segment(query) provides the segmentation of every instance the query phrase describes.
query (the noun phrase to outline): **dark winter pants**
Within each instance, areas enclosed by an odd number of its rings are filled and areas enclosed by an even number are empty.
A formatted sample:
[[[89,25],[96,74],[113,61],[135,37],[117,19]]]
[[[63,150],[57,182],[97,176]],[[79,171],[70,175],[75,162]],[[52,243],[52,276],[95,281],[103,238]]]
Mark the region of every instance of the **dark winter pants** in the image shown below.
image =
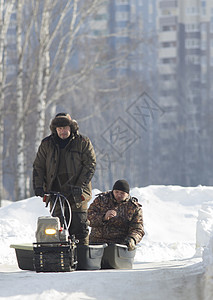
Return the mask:
[[[69,232],[70,236],[75,234],[75,238],[79,240],[79,244],[88,244],[89,242],[89,233],[87,217],[87,212],[80,212],[72,211],[72,213],[71,224],[69,228]],[[59,217],[61,224],[63,224],[63,220],[60,207],[57,202],[57,204],[52,215],[52,216],[57,217]],[[68,225],[69,219],[69,211],[67,207],[65,209],[65,215],[67,223]]]
[[[69,231],[70,235],[74,234],[77,239],[79,240],[79,244],[88,244],[89,238],[89,233],[87,217],[87,213],[85,212],[72,212],[72,218],[71,225]]]

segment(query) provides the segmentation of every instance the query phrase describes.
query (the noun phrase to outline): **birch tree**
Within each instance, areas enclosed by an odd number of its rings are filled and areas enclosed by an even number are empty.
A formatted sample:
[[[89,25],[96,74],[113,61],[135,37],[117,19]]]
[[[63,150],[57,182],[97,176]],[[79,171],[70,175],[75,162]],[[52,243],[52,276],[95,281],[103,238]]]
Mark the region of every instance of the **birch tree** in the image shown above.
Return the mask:
[[[50,57],[49,50],[47,46],[50,38],[49,34],[50,16],[50,6],[51,0],[47,0],[42,4],[44,5],[43,10],[40,29],[40,39],[39,37],[40,44],[38,56],[38,69],[37,92],[38,97],[37,108],[37,115],[38,117],[36,135],[36,143],[35,147],[38,148],[38,142],[42,139],[45,125],[45,106],[47,91],[49,80]]]
[[[17,81],[17,85],[16,87],[17,91],[17,95],[16,99],[17,103],[17,116],[16,120],[17,124],[17,199],[24,199],[25,193],[25,180],[24,157],[24,143],[25,139],[24,126],[23,120],[24,118],[23,113],[24,109],[23,96],[23,57],[24,53],[22,51],[22,14],[23,0],[17,0],[17,30],[16,34],[17,38],[17,52],[18,64]]]
[[[71,92],[76,85],[87,77],[95,67],[97,63],[100,53],[97,54],[91,63],[85,64],[83,68],[75,72],[71,71],[71,75],[67,75],[67,68],[71,58],[72,58],[78,35],[79,36],[83,26],[89,17],[97,11],[104,1],[93,0],[86,3],[80,0],[73,0],[71,3],[69,0],[62,10],[60,17],[54,30],[50,33],[50,27],[53,20],[50,11],[52,12],[55,4],[51,1],[46,1],[44,5],[40,31],[40,42],[38,70],[38,78],[37,87],[38,99],[37,112],[38,120],[37,125],[35,151],[37,151],[38,146],[44,134],[45,120],[45,112],[48,107],[60,101],[61,97]],[[54,58],[50,64],[50,48],[56,39],[58,42],[58,46],[52,51],[55,53]],[[66,23],[70,19],[68,30],[64,32],[63,26],[63,22],[66,17]],[[48,91],[48,86],[54,90],[48,100],[46,99]],[[60,38],[60,32],[62,32],[62,37]]]
[[[2,0],[0,0],[0,100],[1,98],[0,105],[0,205],[1,207],[1,202],[3,195],[3,131],[3,115],[4,101],[3,88],[2,84],[3,80],[3,51],[4,47],[3,30],[3,7],[4,1]]]
[[[15,0],[13,0],[5,2],[4,0],[0,0],[0,205],[1,207],[1,202],[3,195],[3,153],[4,131],[4,117],[3,119],[4,111],[5,96],[4,94],[5,74],[5,70],[4,61],[6,61],[5,56],[6,38],[11,14],[14,6]]]
[[[32,171],[32,164],[35,154],[47,127],[47,116],[53,116],[57,107],[60,102],[72,111],[71,107],[80,111],[80,107],[84,109],[87,100],[91,101],[90,106],[91,111],[83,114],[84,118],[92,118],[94,114],[93,108],[97,107],[97,111],[106,110],[110,103],[102,107],[98,97],[113,90],[117,92],[120,88],[119,84],[108,84],[105,79],[111,67],[115,65],[116,61],[125,60],[127,54],[114,58],[108,51],[108,41],[109,35],[99,36],[94,36],[90,26],[94,17],[102,5],[107,5],[105,0],[92,0],[84,1],[80,0],[66,1],[51,0],[43,1],[17,0],[16,13],[17,26],[16,39],[17,74],[15,78],[16,87],[9,92],[16,94],[9,98],[11,108],[17,108],[11,110],[11,115],[15,113],[17,121],[11,142],[13,149],[10,161],[11,167],[16,166],[15,174],[16,190],[16,200],[23,199],[25,195],[25,183],[29,182],[29,178]],[[8,157],[11,153],[9,148]]]
[[[38,4],[35,5],[30,21],[26,27],[26,31],[23,31],[23,24],[25,24],[26,20],[23,20],[23,9],[26,4],[25,0],[17,0],[16,14],[17,14],[16,21],[17,19],[16,30],[16,37],[17,59],[17,66],[16,89],[16,108],[17,106],[16,115],[16,120],[17,134],[16,138],[17,142],[17,150],[16,187],[16,200],[24,199],[26,190],[26,182],[30,181],[26,176],[26,172],[25,168],[26,162],[26,157],[25,153],[26,149],[25,131],[25,124],[27,113],[29,109],[30,99],[30,95],[32,91],[31,87],[27,90],[26,97],[24,95],[23,77],[24,67],[24,58],[26,55],[27,47],[30,42],[30,36],[33,24],[35,20],[35,16],[38,10]],[[34,72],[32,75],[32,82],[33,80],[33,76]],[[25,72],[27,71],[25,68]]]

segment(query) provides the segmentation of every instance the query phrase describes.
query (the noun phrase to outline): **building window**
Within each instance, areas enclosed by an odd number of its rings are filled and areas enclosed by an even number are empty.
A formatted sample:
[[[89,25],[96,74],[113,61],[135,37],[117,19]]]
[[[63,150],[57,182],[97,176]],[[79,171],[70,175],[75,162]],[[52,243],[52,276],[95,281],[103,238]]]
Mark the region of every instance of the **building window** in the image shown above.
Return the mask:
[[[106,14],[97,14],[94,18],[95,21],[98,21],[107,20],[107,18]]]
[[[187,64],[194,64],[195,65],[200,64],[200,56],[198,55],[188,55],[187,54],[186,59]]]
[[[202,40],[201,44],[201,48],[202,50],[206,50],[207,45],[206,47],[206,41]]]
[[[186,15],[198,15],[199,11],[198,7],[193,6],[191,7],[187,7],[186,10]]]
[[[176,42],[174,41],[172,42],[164,42],[162,43],[162,47],[165,48],[176,47]]]
[[[186,24],[185,29],[186,32],[199,32],[200,31],[199,24],[199,23],[194,23],[190,24]]]
[[[166,16],[174,16],[176,12],[176,10],[171,8],[169,9],[162,9],[161,11],[161,15]]]
[[[116,19],[117,23],[119,21],[128,21],[129,17],[129,16],[128,12],[123,12],[117,11],[116,14]]]
[[[201,30],[202,32],[206,32],[207,30],[207,24],[206,23],[202,23],[201,26]]]
[[[185,48],[187,49],[191,49],[200,48],[200,39],[186,39],[185,42]]]
[[[170,25],[172,26],[164,25],[166,26],[162,26],[162,31],[175,31],[176,30],[176,26],[174,25]]]
[[[200,73],[193,72],[191,75],[192,77],[192,81],[200,81]]]
[[[207,74],[206,73],[202,73],[201,76],[201,83],[203,83],[203,84],[207,82]]]
[[[164,81],[171,81],[176,80],[176,75],[174,74],[162,74],[161,76],[160,74],[160,79]]]
[[[201,56],[201,61],[202,65],[204,65],[205,67],[207,60],[206,56]]]
[[[117,0],[116,3],[118,5],[125,5],[129,4],[129,0]]]
[[[161,58],[161,63],[164,64],[175,64],[176,62],[176,58],[163,58],[162,60]]]
[[[202,1],[202,15],[206,15],[206,2],[204,1]]]

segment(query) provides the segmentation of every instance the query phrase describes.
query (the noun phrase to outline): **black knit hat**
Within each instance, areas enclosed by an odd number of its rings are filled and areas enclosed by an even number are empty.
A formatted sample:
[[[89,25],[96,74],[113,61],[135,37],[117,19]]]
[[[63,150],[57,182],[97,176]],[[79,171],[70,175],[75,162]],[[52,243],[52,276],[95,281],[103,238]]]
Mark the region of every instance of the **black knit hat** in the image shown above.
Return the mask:
[[[125,192],[129,194],[130,188],[128,182],[125,180],[118,180],[118,182],[117,180],[113,186],[113,190],[119,190]]]
[[[58,113],[55,117],[51,122],[50,127],[50,128],[53,132],[56,127],[61,127],[70,126],[72,124],[72,120],[70,115],[66,113]]]

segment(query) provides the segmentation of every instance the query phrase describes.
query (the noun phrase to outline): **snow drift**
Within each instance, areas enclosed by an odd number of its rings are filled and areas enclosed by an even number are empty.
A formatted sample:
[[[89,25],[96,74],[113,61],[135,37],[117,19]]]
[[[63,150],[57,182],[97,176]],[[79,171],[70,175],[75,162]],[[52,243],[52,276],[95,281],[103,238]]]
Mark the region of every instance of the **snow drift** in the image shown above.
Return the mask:
[[[0,208],[0,268],[1,274],[10,274],[7,280],[0,284],[0,298],[10,297],[16,299],[51,299],[101,299],[138,299],[143,292],[144,299],[164,299],[163,297],[170,299],[212,299],[213,293],[213,187],[200,186],[196,187],[162,186],[149,186],[142,188],[135,187],[131,189],[131,195],[138,198],[143,207],[144,225],[146,234],[137,249],[133,270],[92,271],[88,278],[88,271],[76,271],[74,277],[72,274],[72,290],[67,282],[71,273],[61,274],[37,274],[33,272],[18,269],[17,262],[14,249],[9,248],[11,244],[34,242],[37,220],[38,216],[50,215],[40,197],[34,197],[21,201],[9,204],[4,207]],[[26,284],[24,291],[18,284],[27,272],[29,279],[29,288]],[[84,288],[78,288],[78,282],[85,282]],[[59,286],[52,285],[56,275]],[[16,280],[17,284],[11,286],[10,281]],[[93,199],[99,191],[93,190]],[[31,288],[30,282],[34,282],[35,289]],[[48,287],[42,287],[44,279]],[[106,291],[106,285],[112,288]],[[63,289],[58,287],[63,285]],[[116,293],[116,297],[112,296]]]

